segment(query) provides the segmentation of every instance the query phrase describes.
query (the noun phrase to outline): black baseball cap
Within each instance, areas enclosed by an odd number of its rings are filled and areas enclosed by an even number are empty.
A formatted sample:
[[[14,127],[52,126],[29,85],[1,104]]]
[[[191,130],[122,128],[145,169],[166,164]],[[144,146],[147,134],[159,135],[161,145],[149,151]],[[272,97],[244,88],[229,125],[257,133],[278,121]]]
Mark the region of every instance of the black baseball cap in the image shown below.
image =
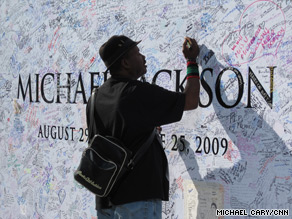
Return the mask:
[[[107,68],[106,71],[123,56],[127,52],[132,48],[141,42],[141,40],[137,42],[134,41],[127,37],[123,35],[114,35],[106,42],[100,47],[99,52],[100,56],[102,59]]]

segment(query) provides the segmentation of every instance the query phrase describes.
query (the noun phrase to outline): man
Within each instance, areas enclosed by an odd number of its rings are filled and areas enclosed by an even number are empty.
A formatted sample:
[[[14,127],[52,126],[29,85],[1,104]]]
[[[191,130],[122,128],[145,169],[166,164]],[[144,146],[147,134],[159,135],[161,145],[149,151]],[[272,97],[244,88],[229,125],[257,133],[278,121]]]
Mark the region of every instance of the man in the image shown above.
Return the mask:
[[[194,39],[186,38],[183,44],[183,54],[188,61],[186,86],[183,93],[178,93],[169,91],[158,86],[136,80],[146,73],[146,63],[145,56],[141,54],[137,45],[141,41],[135,42],[125,36],[113,36],[106,43],[102,45],[99,51],[100,55],[112,77],[106,81],[99,89],[96,96],[95,111],[100,117],[108,135],[114,136],[119,139],[134,153],[148,138],[155,127],[179,121],[182,117],[183,111],[197,108],[200,88],[198,67],[195,61],[199,53],[199,47]],[[162,200],[167,201],[169,191],[168,168],[167,159],[159,139],[156,136],[149,148],[135,167],[120,184],[117,190],[108,199],[96,197],[96,208],[98,212],[98,218],[151,218],[149,219],[161,218]],[[87,121],[90,121],[88,109],[90,108],[90,100],[87,106]]]

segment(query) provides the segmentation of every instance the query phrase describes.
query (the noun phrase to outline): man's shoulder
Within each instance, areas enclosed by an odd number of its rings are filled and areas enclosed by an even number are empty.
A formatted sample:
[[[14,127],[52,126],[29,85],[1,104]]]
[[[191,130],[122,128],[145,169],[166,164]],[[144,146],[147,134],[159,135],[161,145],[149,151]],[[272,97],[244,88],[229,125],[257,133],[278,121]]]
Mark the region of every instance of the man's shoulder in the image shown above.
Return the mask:
[[[106,81],[99,87],[99,91],[102,93],[107,93],[111,92],[118,93],[123,93],[125,94],[134,92],[144,88],[147,86],[146,83],[140,81],[134,80],[119,79],[111,78]],[[149,84],[148,82],[147,84]]]
[[[133,93],[137,94],[142,93],[153,92],[160,91],[162,88],[158,86],[145,81],[135,80],[118,79],[114,78],[110,78],[105,82],[101,85],[100,90],[103,92],[117,92],[126,95]]]
[[[147,82],[143,82],[139,80],[117,80],[112,82],[117,84],[114,85],[121,87],[124,90],[134,91],[135,90],[146,89],[148,87],[154,86],[152,85],[151,84]]]

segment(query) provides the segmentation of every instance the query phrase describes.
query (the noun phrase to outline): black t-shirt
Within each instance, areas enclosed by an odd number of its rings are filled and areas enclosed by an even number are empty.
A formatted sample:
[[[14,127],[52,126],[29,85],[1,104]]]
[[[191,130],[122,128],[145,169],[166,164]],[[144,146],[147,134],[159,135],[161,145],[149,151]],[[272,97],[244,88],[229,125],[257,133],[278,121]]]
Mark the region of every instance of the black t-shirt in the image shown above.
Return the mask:
[[[113,77],[108,80],[100,87],[96,97],[95,108],[103,123],[106,129],[107,135],[111,135],[121,140],[129,149],[135,153],[141,145],[145,142],[152,132],[155,127],[179,121],[183,113],[185,102],[185,95],[182,93],[172,92],[155,85],[134,80],[113,78]],[[168,166],[167,159],[161,144],[156,137],[152,144],[136,166],[127,177],[120,185],[111,200],[113,204],[117,205],[135,201],[154,199],[168,200],[169,185],[168,176]],[[90,100],[87,107],[87,120],[90,120],[88,111],[90,103]]]

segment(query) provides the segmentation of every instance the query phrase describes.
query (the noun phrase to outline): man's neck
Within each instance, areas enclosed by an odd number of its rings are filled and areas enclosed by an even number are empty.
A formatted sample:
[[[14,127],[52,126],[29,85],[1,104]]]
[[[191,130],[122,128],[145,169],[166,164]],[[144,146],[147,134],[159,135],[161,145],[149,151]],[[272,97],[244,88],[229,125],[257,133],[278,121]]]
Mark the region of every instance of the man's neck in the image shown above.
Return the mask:
[[[117,78],[124,79],[133,80],[137,80],[137,78],[135,78],[132,76],[127,72],[116,72],[118,73],[114,73],[112,76],[112,77]]]

